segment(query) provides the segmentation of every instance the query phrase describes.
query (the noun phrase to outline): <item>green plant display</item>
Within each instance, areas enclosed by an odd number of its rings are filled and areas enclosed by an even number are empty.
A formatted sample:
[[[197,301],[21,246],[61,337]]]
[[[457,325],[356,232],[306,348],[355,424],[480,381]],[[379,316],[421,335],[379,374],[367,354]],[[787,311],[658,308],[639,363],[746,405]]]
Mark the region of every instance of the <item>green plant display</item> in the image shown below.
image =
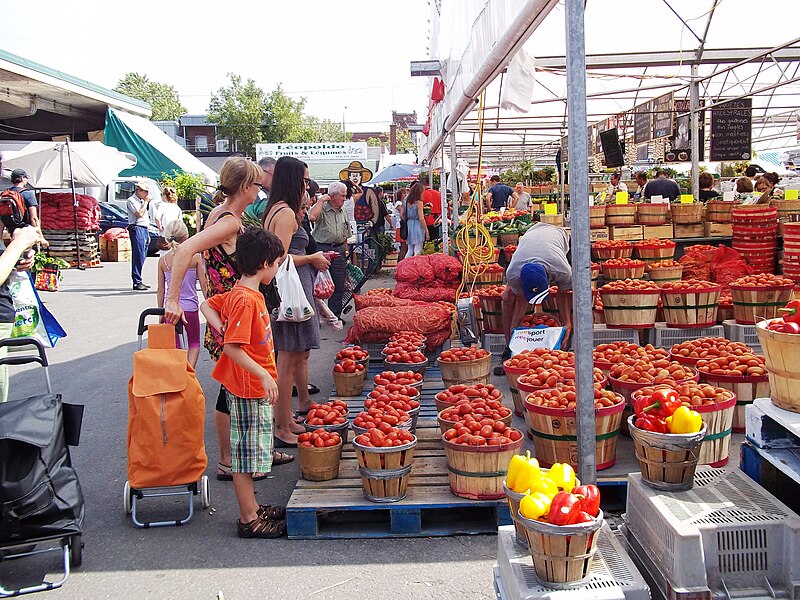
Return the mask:
[[[179,199],[192,201],[203,192],[203,175],[181,172],[173,169],[172,174],[162,173],[161,182],[163,186],[167,186],[175,188]]]
[[[33,260],[32,271],[40,271],[46,268],[54,268],[58,270],[58,279],[61,280],[62,278],[61,270],[70,268],[69,263],[62,259],[57,257],[52,257],[43,252],[37,252],[34,256]]]

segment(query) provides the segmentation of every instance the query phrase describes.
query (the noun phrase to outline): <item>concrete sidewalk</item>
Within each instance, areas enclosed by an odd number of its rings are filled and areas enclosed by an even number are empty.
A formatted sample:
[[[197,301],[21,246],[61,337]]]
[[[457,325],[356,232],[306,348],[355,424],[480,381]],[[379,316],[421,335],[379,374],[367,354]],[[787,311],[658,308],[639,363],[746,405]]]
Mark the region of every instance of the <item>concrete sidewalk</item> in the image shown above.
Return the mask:
[[[213,509],[197,512],[188,526],[147,530],[135,529],[123,511],[123,487],[126,477],[127,383],[136,346],[136,323],[141,310],[155,305],[156,259],[149,258],[145,266],[145,281],[153,286],[153,292],[132,292],[129,263],[104,263],[103,268],[66,271],[59,293],[42,293],[42,299],[69,333],[49,354],[54,390],[62,394],[65,401],[86,404],[81,444],[71,452],[86,498],[84,563],[61,590],[48,593],[46,598],[215,598],[221,590],[226,600],[250,598],[378,599],[455,598],[494,598],[491,567],[496,557],[495,536],[333,541],[243,540],[236,537],[234,523],[238,513],[231,483],[216,481],[213,476],[218,456],[213,424],[213,411],[218,385],[209,378],[212,365],[205,350],[201,350],[197,376],[207,394],[206,442]],[[312,352],[309,379],[323,390],[316,400],[324,402],[331,387],[331,365],[345,335],[323,326],[323,347]],[[270,478],[255,484],[260,502],[286,504],[300,472],[296,463],[275,467]],[[51,570],[58,564],[51,559],[35,558],[0,563],[0,577],[6,587],[39,577],[39,570]],[[11,398],[36,394],[44,390],[41,368],[16,368],[12,377]],[[174,514],[184,506],[175,501],[150,501],[160,515]],[[394,282],[377,280],[374,288]]]

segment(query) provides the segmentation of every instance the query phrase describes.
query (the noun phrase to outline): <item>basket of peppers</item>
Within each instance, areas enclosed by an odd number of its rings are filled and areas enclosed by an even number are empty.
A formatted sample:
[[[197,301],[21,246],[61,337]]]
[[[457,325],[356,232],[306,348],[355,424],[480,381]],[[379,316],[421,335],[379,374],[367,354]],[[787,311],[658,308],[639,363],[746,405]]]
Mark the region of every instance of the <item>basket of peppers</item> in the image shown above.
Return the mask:
[[[665,491],[682,491],[691,489],[700,454],[700,448],[707,429],[703,421],[701,414],[683,405],[678,395],[672,389],[660,388],[647,395],[638,395],[634,402],[634,415],[629,417],[628,423],[643,481],[652,488]]]
[[[516,455],[512,458],[504,485],[518,537],[526,539],[531,556],[536,576],[544,586],[559,589],[569,589],[583,585],[588,581],[600,528],[603,522],[603,514],[600,508],[600,491],[595,485],[581,485],[572,466],[566,463],[556,463],[548,469],[541,469],[537,460],[528,454]]]

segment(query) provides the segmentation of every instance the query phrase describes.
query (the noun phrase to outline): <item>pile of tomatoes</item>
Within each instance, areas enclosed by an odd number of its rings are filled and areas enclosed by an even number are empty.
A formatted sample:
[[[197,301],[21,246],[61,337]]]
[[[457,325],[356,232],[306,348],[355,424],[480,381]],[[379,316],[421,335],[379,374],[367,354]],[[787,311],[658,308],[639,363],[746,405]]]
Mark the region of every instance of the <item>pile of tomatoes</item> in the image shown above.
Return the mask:
[[[529,370],[518,378],[518,384],[524,385],[532,387],[545,388],[554,387],[559,381],[574,381],[575,377],[575,368],[572,366],[562,366],[558,365],[550,368],[538,367]],[[602,371],[598,368],[593,368],[593,381],[596,383],[604,383],[606,379]]]
[[[354,361],[362,361],[368,359],[369,353],[361,348],[360,346],[350,346],[339,351],[336,355],[335,360],[338,361],[343,361],[347,359],[350,359]]]
[[[777,275],[764,273],[745,276],[734,281],[729,285],[739,287],[757,287],[761,288],[768,287],[775,287],[794,286],[793,280]]]
[[[351,359],[346,359],[341,362],[334,365],[333,371],[337,373],[359,373],[364,372],[365,368],[363,364],[357,363]]]
[[[415,441],[416,437],[410,432],[406,430],[395,428],[389,428],[388,433],[377,429],[370,429],[368,433],[357,436],[354,440],[358,445],[369,447],[396,447],[405,445]]]
[[[421,351],[422,347],[418,343],[414,343],[409,341],[391,341],[386,344],[383,350],[384,355],[407,352]]]
[[[662,290],[665,292],[683,292],[702,291],[721,289],[720,285],[707,281],[693,278],[679,281],[669,281],[662,284]]]
[[[720,295],[718,304],[720,308],[733,308],[733,301],[731,293],[724,293]]]
[[[650,238],[646,239],[637,241],[633,244],[635,248],[674,248],[676,245],[676,243],[670,240],[658,238]]]
[[[634,247],[630,242],[622,240],[601,240],[593,243],[592,245],[592,249],[631,249]]]
[[[428,360],[423,353],[417,350],[409,352],[407,351],[394,351],[394,350],[389,353],[384,352],[386,362],[398,364],[417,364],[424,363]]]
[[[304,432],[298,436],[298,440],[299,446],[309,448],[313,447],[318,448],[330,447],[339,445],[342,441],[340,434],[337,432],[329,432],[323,429],[318,429],[312,432]]]
[[[505,368],[518,369],[528,369],[541,367],[546,368],[550,368],[554,366],[563,364],[574,365],[575,360],[572,352],[542,348],[530,350],[526,350],[515,355],[503,363]]]
[[[423,348],[426,342],[426,337],[421,333],[409,331],[401,331],[393,334],[390,338],[390,342],[409,343],[414,345],[419,348]]]
[[[733,342],[723,338],[704,337],[686,341],[673,346],[670,353],[674,357],[696,361],[702,359],[710,359],[722,356],[739,356],[752,354],[752,348],[741,342]]]
[[[726,356],[721,356],[709,359],[699,359],[695,365],[702,375],[706,375],[710,376],[719,375],[727,377],[755,377],[762,378],[766,376],[765,358],[762,356],[751,354],[744,354],[736,356],[732,355]]]
[[[505,290],[506,286],[504,285],[492,285],[484,288],[479,292],[479,296],[500,297]]]
[[[658,360],[668,358],[668,354],[666,350],[662,348],[657,348],[649,344],[643,347],[633,343],[622,341],[599,344],[595,349],[593,354],[595,366],[606,369],[610,369],[615,364],[625,364],[632,365],[643,359],[654,360]]]
[[[386,433],[392,428],[401,425],[408,424],[412,417],[405,411],[396,409],[389,406],[384,406],[383,408],[371,407],[364,411],[358,413],[353,420],[353,426],[365,429],[372,429],[376,428]]]
[[[452,386],[436,395],[436,399],[443,403],[454,404],[461,400],[475,400],[479,399],[492,400],[502,400],[502,392],[496,388],[491,384],[476,384],[472,385],[458,384]]]
[[[681,381],[695,378],[695,373],[691,367],[682,365],[678,362],[661,359],[652,361],[643,359],[632,365],[616,364],[612,366],[609,372],[609,377],[619,382],[636,383],[641,384],[646,383],[650,384],[661,383],[667,380]]]
[[[685,405],[691,408],[699,406],[707,406],[725,402],[733,398],[733,393],[725,388],[717,387],[704,383],[689,382],[681,383],[670,382],[668,383],[642,388],[633,392],[632,396],[633,400],[641,395],[646,396],[650,395],[658,388],[665,387],[675,390],[679,395],[681,402]]]
[[[628,258],[614,258],[608,260],[604,262],[602,266],[605,268],[641,268],[645,266],[645,262],[644,261]]]
[[[423,380],[423,376],[419,373],[411,371],[402,371],[398,372],[392,371],[383,371],[374,377],[373,381],[376,386],[386,385],[390,384],[409,385],[419,384]]]
[[[456,422],[453,428],[447,430],[443,435],[443,439],[455,444],[474,446],[498,446],[518,441],[522,438],[522,432],[509,427],[502,421],[486,418],[479,420],[471,415],[466,415],[463,419]]]
[[[527,396],[527,403],[546,408],[573,410],[576,408],[576,392],[574,386],[570,385],[561,385],[555,388],[539,390],[531,393]],[[610,407],[625,401],[620,395],[596,385],[594,387],[594,404],[596,409]]]
[[[499,420],[507,417],[511,414],[511,410],[503,405],[500,400],[492,399],[462,399],[457,402],[451,407],[444,409],[439,415],[443,420],[450,421],[459,421],[467,415],[472,415],[477,419],[489,418]]]
[[[388,405],[396,409],[409,411],[420,407],[420,403],[418,400],[419,394],[418,390],[409,386],[394,384],[389,384],[385,386],[377,386],[369,392],[365,401],[365,407],[368,408],[374,405],[379,408],[378,403]]]
[[[674,268],[683,266],[679,262],[672,259],[663,259],[663,260],[648,262],[647,267],[648,272],[654,269],[667,268]]]
[[[489,352],[484,349],[480,349],[476,347],[462,347],[460,348],[453,348],[442,352],[439,356],[439,360],[443,362],[463,362],[479,360],[489,356]]]
[[[660,289],[658,284],[652,281],[639,279],[625,279],[611,282],[604,285],[600,290],[601,293],[605,292],[626,291],[659,291]]]
[[[547,327],[559,327],[560,323],[556,319],[549,315],[544,313],[537,313],[533,314],[525,315],[520,323],[519,327],[538,327],[542,326]]]
[[[312,403],[305,421],[307,425],[313,426],[326,425],[336,425],[345,424],[349,409],[345,401],[335,400],[324,404],[320,404]]]

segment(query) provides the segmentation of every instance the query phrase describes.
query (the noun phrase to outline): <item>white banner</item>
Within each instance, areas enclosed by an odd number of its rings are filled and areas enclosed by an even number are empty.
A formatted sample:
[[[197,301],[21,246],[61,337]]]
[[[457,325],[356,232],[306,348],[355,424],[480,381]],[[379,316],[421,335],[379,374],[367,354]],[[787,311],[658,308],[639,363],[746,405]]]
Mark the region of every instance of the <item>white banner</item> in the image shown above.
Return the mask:
[[[367,160],[367,142],[321,142],[319,143],[292,143],[256,144],[256,161],[266,157],[280,158],[282,156],[292,156],[302,160],[339,162],[355,160]]]
[[[513,330],[509,346],[513,356],[525,350],[530,350],[538,348],[560,349],[561,345],[566,333],[566,329],[562,327],[538,327],[534,328],[517,328]]]

